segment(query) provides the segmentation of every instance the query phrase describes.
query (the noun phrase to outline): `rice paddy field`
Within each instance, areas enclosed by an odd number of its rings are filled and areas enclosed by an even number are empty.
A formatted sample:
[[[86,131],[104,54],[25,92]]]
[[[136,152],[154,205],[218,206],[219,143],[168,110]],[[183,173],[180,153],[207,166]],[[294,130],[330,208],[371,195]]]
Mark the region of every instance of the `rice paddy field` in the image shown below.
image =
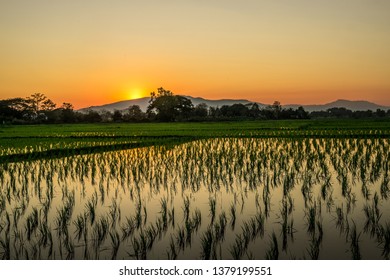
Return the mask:
[[[172,123],[72,125],[0,126],[0,259],[274,259],[390,259],[390,122],[345,120],[318,121],[306,120],[302,121],[277,121],[217,123]]]

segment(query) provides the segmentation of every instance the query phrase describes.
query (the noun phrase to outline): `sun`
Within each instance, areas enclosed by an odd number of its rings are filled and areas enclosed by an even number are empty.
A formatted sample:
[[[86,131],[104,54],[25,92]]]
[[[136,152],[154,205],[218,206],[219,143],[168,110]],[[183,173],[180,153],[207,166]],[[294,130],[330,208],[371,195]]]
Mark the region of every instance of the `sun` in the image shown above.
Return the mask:
[[[141,98],[145,96],[144,90],[143,90],[139,88],[134,88],[130,90],[128,94],[128,98],[131,99],[137,99]]]

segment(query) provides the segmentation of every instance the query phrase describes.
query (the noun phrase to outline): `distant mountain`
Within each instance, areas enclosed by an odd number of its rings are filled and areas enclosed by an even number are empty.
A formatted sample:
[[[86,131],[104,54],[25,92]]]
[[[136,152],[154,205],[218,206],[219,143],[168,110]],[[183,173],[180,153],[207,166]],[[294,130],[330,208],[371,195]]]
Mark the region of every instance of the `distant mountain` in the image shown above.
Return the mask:
[[[328,103],[320,105],[303,105],[293,104],[285,105],[282,107],[287,108],[291,108],[296,109],[300,106],[302,106],[305,110],[309,112],[316,111],[324,111],[331,108],[339,107],[343,107],[350,110],[355,111],[364,111],[368,110],[375,111],[378,109],[386,110],[390,109],[390,107],[388,107],[380,105],[367,101],[355,101],[340,99],[335,101]]]
[[[114,112],[114,110],[124,110],[128,108],[133,105],[138,105],[141,109],[141,110],[145,112],[149,104],[150,97],[144,97],[144,98],[115,102],[116,103],[107,104],[99,106],[93,106],[77,110],[80,112],[86,112],[90,110],[99,111],[107,111]],[[204,103],[208,106],[216,107],[220,107],[224,105],[231,105],[239,103],[243,104],[254,103],[254,102],[244,99],[224,99],[214,100],[206,99],[199,97],[194,97],[182,95],[191,100],[194,106],[196,106],[199,104]],[[261,107],[267,106],[260,103],[256,103]]]
[[[296,109],[301,106],[308,112],[325,110],[336,107],[343,107],[353,111],[363,111],[370,110],[375,111],[378,109],[386,110],[390,109],[390,107],[379,105],[371,102],[365,101],[353,101],[340,99],[333,102],[328,103],[320,105],[305,105],[293,104],[283,105],[283,108],[291,108]],[[99,111],[107,111],[114,112],[114,110],[124,110],[128,108],[133,105],[138,105],[142,111],[146,112],[149,102],[150,98],[147,97],[137,99],[121,101],[109,104],[98,106],[93,106],[77,110],[80,112],[86,112],[90,110]],[[228,105],[230,106],[238,103],[246,105],[254,102],[249,100],[243,99],[225,99],[213,100],[207,99],[200,97],[194,97],[182,95],[184,96],[192,101],[193,105],[196,106],[201,103],[204,103],[209,106],[216,107],[220,107],[224,105]],[[268,106],[268,104],[259,103],[257,102],[260,108]]]
[[[149,104],[150,97],[145,97],[143,98],[136,99],[121,101],[117,102],[98,106],[93,106],[84,108],[77,110],[80,112],[86,112],[90,110],[97,111],[108,111],[113,112],[116,110],[124,110],[130,107],[130,106],[137,105],[141,108],[141,110],[145,112]]]
[[[199,104],[204,103],[209,106],[216,107],[220,107],[224,105],[228,105],[230,106],[234,104],[243,104],[245,105],[251,103],[255,103],[255,102],[244,99],[221,99],[215,100],[205,99],[201,97],[194,97],[182,95],[185,97],[191,100],[194,106],[196,106]],[[261,107],[267,106],[267,105],[260,103],[256,103]]]

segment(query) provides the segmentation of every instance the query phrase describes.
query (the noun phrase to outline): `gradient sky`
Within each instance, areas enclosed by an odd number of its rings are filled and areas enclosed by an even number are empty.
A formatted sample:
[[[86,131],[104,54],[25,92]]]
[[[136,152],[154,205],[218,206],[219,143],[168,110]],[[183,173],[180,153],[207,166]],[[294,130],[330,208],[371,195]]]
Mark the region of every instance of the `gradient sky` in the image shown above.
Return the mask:
[[[341,98],[355,100],[367,100],[390,106],[390,0],[382,0],[159,0],[0,0],[0,99],[16,97],[26,97],[36,92],[41,92],[59,104],[70,101],[76,108],[102,104],[149,95],[151,91],[161,86],[176,93],[213,99],[224,98],[244,98],[269,104],[278,99],[282,104],[293,103],[307,104],[328,102]]]

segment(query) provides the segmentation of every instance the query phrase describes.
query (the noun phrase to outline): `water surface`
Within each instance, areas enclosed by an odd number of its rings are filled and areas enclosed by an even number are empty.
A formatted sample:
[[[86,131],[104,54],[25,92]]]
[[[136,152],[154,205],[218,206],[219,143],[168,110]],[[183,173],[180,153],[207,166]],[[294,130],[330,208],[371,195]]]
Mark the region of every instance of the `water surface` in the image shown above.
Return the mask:
[[[0,257],[7,259],[250,259],[381,259],[389,257],[390,249],[389,139],[285,139],[219,138],[165,146],[154,146],[47,159],[17,161],[0,165]]]

